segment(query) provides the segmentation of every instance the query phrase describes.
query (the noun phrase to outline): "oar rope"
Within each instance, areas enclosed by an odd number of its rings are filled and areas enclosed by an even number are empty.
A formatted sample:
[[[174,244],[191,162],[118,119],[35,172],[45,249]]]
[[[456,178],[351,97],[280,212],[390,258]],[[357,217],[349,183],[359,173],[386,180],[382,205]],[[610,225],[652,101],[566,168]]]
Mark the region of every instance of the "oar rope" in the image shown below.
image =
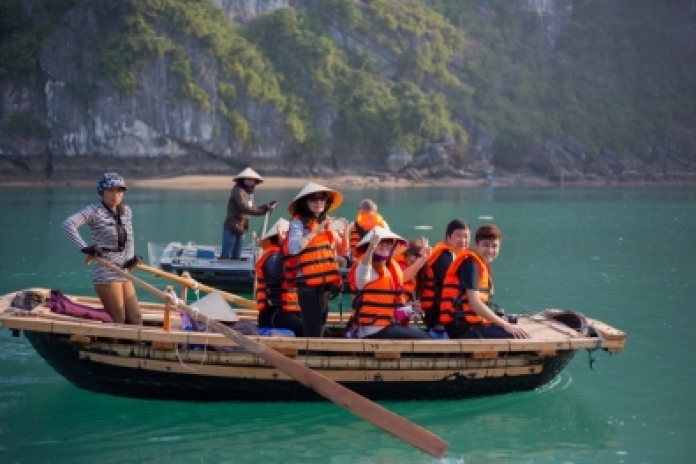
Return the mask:
[[[257,355],[297,381],[338,405],[407,443],[438,459],[443,457],[448,447],[446,442],[431,432],[375,403],[329,378],[279,353],[271,348],[240,333],[215,320],[210,320],[209,325],[215,330],[249,351]],[[94,257],[97,262],[166,302],[166,294],[150,284],[132,275],[128,272],[100,257]],[[179,300],[177,307],[197,320],[204,322],[204,316]]]
[[[203,351],[203,355],[197,368],[191,368],[183,361],[179,352],[179,343],[174,344],[177,358],[182,367],[192,372],[196,372],[200,370],[207,359],[207,354],[209,326],[208,327],[209,316],[205,314],[203,315],[206,319],[206,338]],[[180,300],[174,291],[164,291],[166,297],[174,307],[178,307]],[[194,306],[190,307],[197,316],[200,311]],[[187,347],[190,345],[187,339]],[[168,290],[172,290],[170,286]]]

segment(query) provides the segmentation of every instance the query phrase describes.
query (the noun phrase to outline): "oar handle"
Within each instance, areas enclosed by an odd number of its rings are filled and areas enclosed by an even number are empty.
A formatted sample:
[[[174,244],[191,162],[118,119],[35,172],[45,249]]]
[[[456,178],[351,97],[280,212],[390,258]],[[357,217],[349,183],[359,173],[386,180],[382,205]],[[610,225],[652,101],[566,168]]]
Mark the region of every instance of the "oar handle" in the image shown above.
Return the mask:
[[[257,309],[256,302],[244,298],[240,296],[218,290],[218,289],[199,283],[192,279],[179,276],[141,263],[137,265],[137,268],[157,276],[166,278],[179,283],[193,289],[199,289],[207,293],[218,292],[228,301],[242,307],[249,309]]]
[[[262,344],[251,339],[204,315],[178,300],[177,307],[197,320],[206,323],[212,328],[246,349],[260,357],[299,382],[340,406],[405,442],[436,458],[442,458],[448,446],[446,442],[429,431],[386,409],[351,390]],[[165,293],[100,257],[94,257],[96,261],[159,298],[166,301],[168,297]]]

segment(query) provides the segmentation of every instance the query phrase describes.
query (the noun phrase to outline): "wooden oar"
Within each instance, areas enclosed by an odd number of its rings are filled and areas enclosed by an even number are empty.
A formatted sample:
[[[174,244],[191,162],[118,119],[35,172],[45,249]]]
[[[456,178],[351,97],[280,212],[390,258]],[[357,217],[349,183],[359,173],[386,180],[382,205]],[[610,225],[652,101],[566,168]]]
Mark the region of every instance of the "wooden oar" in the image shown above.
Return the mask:
[[[169,279],[194,289],[199,289],[207,293],[218,292],[228,301],[244,308],[257,310],[256,302],[233,294],[221,291],[213,287],[198,283],[196,281],[146,265],[141,263],[137,265],[137,268],[155,275]]]
[[[407,443],[438,459],[443,457],[448,446],[446,442],[427,430],[386,409],[349,389],[264,345],[251,339],[219,322],[211,319],[179,300],[176,306],[191,317],[206,324],[244,348],[260,357],[307,387],[340,406]],[[95,257],[96,261],[164,301],[168,299],[167,295],[163,292],[100,257]]]

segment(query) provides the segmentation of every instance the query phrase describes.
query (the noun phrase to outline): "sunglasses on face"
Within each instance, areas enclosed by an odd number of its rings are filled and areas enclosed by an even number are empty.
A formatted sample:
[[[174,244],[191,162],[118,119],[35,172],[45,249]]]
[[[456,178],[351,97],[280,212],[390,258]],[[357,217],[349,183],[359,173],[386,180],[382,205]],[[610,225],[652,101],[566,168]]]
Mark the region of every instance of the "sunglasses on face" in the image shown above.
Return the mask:
[[[311,196],[307,198],[307,201],[311,202],[320,201],[327,201],[328,197],[323,195],[319,195],[321,196]]]

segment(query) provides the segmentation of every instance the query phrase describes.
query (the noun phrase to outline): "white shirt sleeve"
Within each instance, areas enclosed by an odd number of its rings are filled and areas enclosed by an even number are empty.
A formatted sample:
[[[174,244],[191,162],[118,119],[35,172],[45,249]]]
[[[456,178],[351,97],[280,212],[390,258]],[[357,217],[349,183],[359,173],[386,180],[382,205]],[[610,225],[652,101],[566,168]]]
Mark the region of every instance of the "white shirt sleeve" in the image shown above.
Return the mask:
[[[360,261],[357,266],[355,277],[356,281],[356,285],[359,290],[363,289],[367,284],[377,280],[378,276],[374,271],[373,266],[366,266]]]

